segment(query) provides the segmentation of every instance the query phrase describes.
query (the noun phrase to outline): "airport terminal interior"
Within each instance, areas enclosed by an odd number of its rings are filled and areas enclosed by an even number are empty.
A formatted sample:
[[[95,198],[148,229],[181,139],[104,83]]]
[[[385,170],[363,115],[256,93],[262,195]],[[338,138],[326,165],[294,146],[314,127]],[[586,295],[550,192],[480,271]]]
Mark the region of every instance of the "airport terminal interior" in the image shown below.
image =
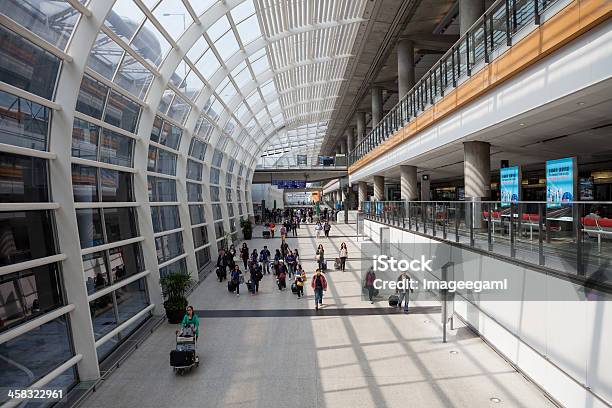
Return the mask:
[[[524,407],[612,408],[612,56],[612,0],[0,0],[0,408],[263,407],[267,408]]]

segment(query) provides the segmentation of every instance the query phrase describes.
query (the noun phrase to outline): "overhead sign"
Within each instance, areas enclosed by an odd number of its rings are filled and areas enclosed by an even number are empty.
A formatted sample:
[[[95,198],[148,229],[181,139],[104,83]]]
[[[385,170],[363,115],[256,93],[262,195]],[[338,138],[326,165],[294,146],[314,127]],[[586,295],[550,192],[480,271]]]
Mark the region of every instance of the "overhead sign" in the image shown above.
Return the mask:
[[[271,184],[276,186],[280,189],[302,189],[306,188],[306,181],[304,180],[273,180]]]
[[[500,168],[501,199],[501,206],[506,207],[513,203],[517,203],[520,198],[520,184],[521,182],[520,169],[517,165],[513,167]]]
[[[562,158],[564,159],[551,160],[546,162],[546,199],[548,208],[558,208],[564,203],[569,203],[573,201],[575,196],[577,180],[576,158]]]

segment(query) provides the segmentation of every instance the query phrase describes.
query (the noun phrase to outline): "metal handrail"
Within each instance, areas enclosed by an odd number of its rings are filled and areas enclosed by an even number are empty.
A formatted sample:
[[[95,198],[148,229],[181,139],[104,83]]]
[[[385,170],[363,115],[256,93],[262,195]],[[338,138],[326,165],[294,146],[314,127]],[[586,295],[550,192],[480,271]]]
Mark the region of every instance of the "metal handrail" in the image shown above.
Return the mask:
[[[460,78],[472,76],[471,68],[481,61],[486,64],[490,62],[490,55],[502,46],[503,41],[499,41],[505,31],[506,35],[505,45],[511,47],[513,34],[533,20],[536,26],[540,24],[540,17],[543,11],[559,0],[497,0],[491,6],[467,31],[423,76],[407,93],[372,129],[355,147],[349,154],[348,164],[351,165],[374,149],[396,131],[407,124],[428,106],[433,104],[438,97],[443,97],[447,88],[456,88]],[[501,30],[496,30],[494,26],[502,20],[505,27]],[[462,65],[462,57],[467,59]],[[476,41],[479,36],[480,40]]]

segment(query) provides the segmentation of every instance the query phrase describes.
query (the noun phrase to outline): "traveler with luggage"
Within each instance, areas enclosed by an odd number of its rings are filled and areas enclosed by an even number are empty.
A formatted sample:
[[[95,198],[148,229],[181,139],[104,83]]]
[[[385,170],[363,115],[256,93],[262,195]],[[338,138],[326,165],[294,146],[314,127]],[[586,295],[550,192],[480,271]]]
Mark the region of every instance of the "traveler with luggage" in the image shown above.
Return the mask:
[[[294,257],[295,255],[296,264],[299,264],[300,263],[300,259],[299,259],[300,257],[299,252],[297,248],[296,247],[293,251]]]
[[[220,249],[218,257],[216,267],[216,273],[219,280],[219,282],[221,282],[226,279],[227,279],[227,263],[224,249]]]
[[[197,341],[199,334],[199,319],[192,306],[191,305],[186,308],[186,313],[184,316],[180,325],[181,330],[191,325],[195,328],[195,337]],[[176,334],[178,334],[180,330],[176,330]]]
[[[271,255],[269,250],[268,250],[267,246],[263,246],[265,247],[260,251],[259,257],[259,261],[261,264],[262,268],[262,272],[265,273],[270,274],[270,270],[269,266],[270,258]]]
[[[269,225],[270,232],[271,236],[271,238],[274,238],[275,234],[275,226],[274,222],[271,222]]]
[[[373,299],[375,287],[374,289],[374,282],[376,278],[375,272],[374,272],[373,268],[370,268],[366,274],[364,287],[368,290],[368,293],[369,299],[372,305],[374,303]]]
[[[348,258],[348,253],[347,246],[345,242],[342,242],[340,248],[339,254],[340,264],[340,268],[342,272],[345,272],[346,262],[347,256]]]
[[[302,297],[304,295],[303,291],[304,287],[304,279],[302,275],[297,273],[296,273],[294,281],[294,284],[296,288],[296,292],[298,299]]]
[[[314,291],[315,297],[315,310],[318,310],[320,305],[322,306],[323,292],[327,290],[327,282],[325,276],[323,276],[320,269],[317,269],[313,278],[311,282],[311,286]]]
[[[232,245],[229,250],[225,251],[225,258],[226,264],[229,270],[230,275],[231,273],[235,267],[235,259],[234,261],[235,250]]]
[[[237,296],[239,296],[240,288],[240,284],[243,282],[244,278],[240,269],[238,265],[236,265],[231,275],[231,282],[232,284],[235,288],[235,292]]]
[[[324,225],[323,224],[323,228],[325,235],[325,237],[329,238],[329,233],[331,228],[331,224],[330,226],[329,221],[326,221]]]
[[[281,240],[284,242],[286,238],[287,230],[287,228],[285,224],[283,224],[280,229]]]
[[[402,282],[402,284],[397,286],[396,293],[398,296],[398,300],[397,307],[400,308],[402,307],[402,301],[404,301],[404,305],[403,309],[404,313],[408,313],[409,296],[409,292],[414,292],[410,284],[411,280],[410,276],[404,271],[398,276],[397,283]],[[402,287],[400,290],[400,286]]]
[[[324,252],[325,252],[322,244],[319,244],[319,245],[316,252],[315,257],[318,264],[318,269],[324,272],[325,268],[324,267],[325,261]]]
[[[250,256],[250,261],[257,265],[258,262],[258,251],[255,249],[254,248]]]
[[[247,269],[247,265],[249,258],[250,254],[249,249],[246,242],[244,243],[243,244],[240,252],[240,256],[243,262],[244,267],[245,271]]]
[[[291,227],[292,235],[293,237],[297,237],[297,231],[298,225],[297,218],[294,218],[291,223]]]
[[[250,290],[252,295],[254,295],[258,293],[259,283],[263,276],[257,263],[252,261],[249,263],[250,279],[251,285]]]
[[[277,283],[278,289],[282,291],[286,286],[286,279],[287,269],[282,260],[279,260],[279,265],[277,279]]]

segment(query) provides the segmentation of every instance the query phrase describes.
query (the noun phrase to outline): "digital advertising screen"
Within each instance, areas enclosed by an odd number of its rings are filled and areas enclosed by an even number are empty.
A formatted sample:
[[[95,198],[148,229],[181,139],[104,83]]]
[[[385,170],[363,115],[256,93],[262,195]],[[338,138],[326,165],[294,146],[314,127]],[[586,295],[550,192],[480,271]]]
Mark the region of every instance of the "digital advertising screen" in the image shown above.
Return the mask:
[[[520,170],[518,166],[502,168],[500,170],[501,199],[501,207],[508,207],[512,203],[517,203],[520,199],[520,191],[521,179]]]
[[[587,178],[581,178],[579,182],[579,186],[580,200],[583,201],[589,201],[594,200],[594,181],[592,177]]]
[[[548,208],[559,208],[562,204],[574,201],[577,181],[576,178],[576,158],[562,158],[564,159],[551,160],[546,162],[546,200]]]
[[[303,155],[299,154],[297,156],[296,162],[297,160],[297,165],[299,166],[303,165],[307,165],[307,155]]]

